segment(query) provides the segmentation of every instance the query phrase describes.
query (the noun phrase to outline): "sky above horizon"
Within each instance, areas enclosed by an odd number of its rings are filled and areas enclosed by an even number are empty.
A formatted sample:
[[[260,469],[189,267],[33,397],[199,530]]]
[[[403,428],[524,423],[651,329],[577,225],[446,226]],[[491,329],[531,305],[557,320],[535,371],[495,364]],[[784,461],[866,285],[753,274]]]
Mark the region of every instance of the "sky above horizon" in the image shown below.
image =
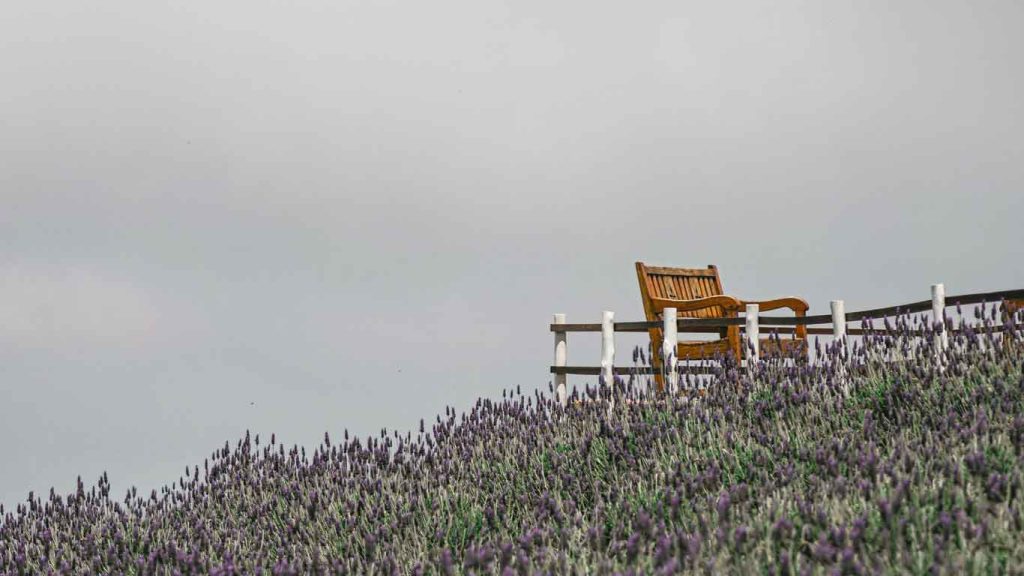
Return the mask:
[[[927,299],[931,283],[944,282],[948,295],[1024,287],[1021,220],[1024,177],[1024,4],[1017,2],[663,2],[629,3],[440,0],[436,2],[215,0],[187,5],[119,0],[98,4],[57,1],[9,4],[0,11],[0,321],[0,502],[9,509],[30,492],[73,492],[77,475],[89,486],[106,470],[117,499],[133,484],[142,492],[170,483],[229,440],[232,445],[249,431],[310,447],[346,429],[362,436],[414,428],[453,405],[459,411],[514,386],[547,390],[552,353],[551,314],[566,313],[570,322],[600,322],[601,310],[614,310],[618,321],[644,318],[632,263],[720,267],[726,292],[751,299],[796,294],[825,314],[830,299],[844,298],[847,311]],[[569,363],[598,365],[598,335],[569,335]],[[620,362],[641,338],[619,340]]]

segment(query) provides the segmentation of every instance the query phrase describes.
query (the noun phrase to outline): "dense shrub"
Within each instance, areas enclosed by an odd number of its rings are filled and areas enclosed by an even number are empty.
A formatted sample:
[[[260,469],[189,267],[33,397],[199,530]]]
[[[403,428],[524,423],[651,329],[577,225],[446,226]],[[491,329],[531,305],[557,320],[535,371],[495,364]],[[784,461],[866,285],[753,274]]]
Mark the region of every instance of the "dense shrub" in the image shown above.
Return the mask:
[[[501,400],[479,399],[467,414],[450,411],[405,436],[384,431],[372,438],[329,437],[312,452],[249,436],[220,450],[160,492],[111,498],[107,477],[70,495],[31,496],[14,511],[0,512],[0,574],[56,573],[211,574],[483,574],[586,573],[669,574],[682,572],[799,574],[930,573],[1007,573],[1024,566],[1022,477],[1024,452],[1024,349],[1020,332],[1009,331],[999,341],[968,329],[950,336],[950,348],[937,355],[930,326],[904,318],[887,335],[869,337],[845,355],[830,345],[813,365],[774,357],[745,373],[727,361],[703,383],[684,376],[687,393],[671,398],[638,391],[638,378],[574,394],[567,409],[558,406],[546,395],[505,391]]]

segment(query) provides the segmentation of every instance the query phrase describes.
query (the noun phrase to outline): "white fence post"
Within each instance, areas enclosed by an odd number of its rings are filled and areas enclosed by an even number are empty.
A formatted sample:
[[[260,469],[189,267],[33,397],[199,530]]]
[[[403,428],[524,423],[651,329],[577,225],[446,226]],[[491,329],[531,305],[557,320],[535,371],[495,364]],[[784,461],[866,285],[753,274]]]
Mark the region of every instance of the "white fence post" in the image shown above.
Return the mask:
[[[554,334],[554,365],[557,367],[565,367],[567,359],[567,333],[564,331],[556,331]],[[564,407],[567,403],[567,374],[555,374],[554,380],[557,398],[559,403]],[[566,324],[566,314],[554,314],[553,324]]]
[[[835,341],[839,343],[836,346],[841,348],[841,352],[845,358],[846,318],[844,304],[844,300],[834,300],[830,302],[832,314],[833,326],[833,333]]]
[[[948,336],[946,332],[944,320],[945,316],[945,300],[944,285],[940,283],[932,285],[931,289],[932,297],[933,322],[937,325],[941,326],[941,332],[938,337],[938,345],[937,350],[940,351],[946,349],[948,342]]]
[[[846,318],[843,300],[833,300],[830,303],[832,313],[834,338],[839,339],[845,337],[846,333]]]
[[[747,367],[752,365],[751,360],[756,361],[759,357],[759,326],[758,322],[759,304],[746,304],[746,332],[747,340],[749,344],[748,349],[748,354],[751,346],[753,349],[752,356],[748,356]]]
[[[613,369],[615,349],[614,340],[614,312],[610,311],[604,311],[602,321],[601,373],[604,378],[605,385],[610,387],[614,385],[614,373]]]
[[[677,321],[678,317],[676,308],[670,307],[663,310],[663,343],[662,350],[663,366],[667,370],[668,378],[668,390],[673,395],[678,394],[678,389],[679,375],[677,369],[677,356],[678,340]]]
[[[849,395],[849,385],[847,379],[845,366],[844,362],[847,356],[846,341],[846,320],[845,309],[843,300],[834,300],[830,302],[832,314],[833,324],[833,334],[835,341],[836,352],[839,356],[837,360],[839,363],[837,373],[837,377],[844,397]]]

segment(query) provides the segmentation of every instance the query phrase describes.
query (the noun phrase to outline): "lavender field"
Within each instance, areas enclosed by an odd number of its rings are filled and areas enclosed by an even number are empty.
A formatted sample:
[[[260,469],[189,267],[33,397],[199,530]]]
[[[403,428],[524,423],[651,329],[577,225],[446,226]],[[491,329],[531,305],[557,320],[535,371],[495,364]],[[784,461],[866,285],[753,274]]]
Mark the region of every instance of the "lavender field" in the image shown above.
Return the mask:
[[[845,355],[829,345],[814,366],[770,358],[746,373],[728,364],[695,389],[672,399],[640,392],[637,378],[579,392],[564,409],[547,394],[505,391],[500,400],[480,399],[467,414],[448,413],[420,424],[418,432],[362,438],[331,432],[314,451],[284,446],[273,438],[247,437],[222,447],[170,485],[150,494],[111,495],[106,477],[71,494],[32,495],[14,510],[0,511],[0,574],[672,574],[693,572],[711,574],[993,574],[1024,573],[1024,498],[1024,335],[1009,326],[996,338],[966,328],[999,325],[1001,316],[994,313],[949,322],[965,330],[950,334],[948,347],[939,351],[925,321],[905,319],[893,323],[892,331],[854,343]],[[633,361],[641,365],[648,355],[637,351]],[[343,423],[325,423],[326,428],[342,430]]]

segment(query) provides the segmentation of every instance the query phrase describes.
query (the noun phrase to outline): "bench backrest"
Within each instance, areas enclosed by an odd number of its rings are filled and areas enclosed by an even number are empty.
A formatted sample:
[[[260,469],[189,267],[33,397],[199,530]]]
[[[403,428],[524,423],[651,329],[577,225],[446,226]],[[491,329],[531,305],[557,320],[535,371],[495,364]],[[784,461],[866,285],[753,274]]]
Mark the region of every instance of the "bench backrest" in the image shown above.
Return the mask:
[[[651,298],[666,298],[688,300],[724,295],[721,281],[716,265],[710,265],[706,268],[676,268],[648,266],[641,262],[636,262],[636,268],[642,296],[648,321],[654,321],[658,319],[651,306]],[[719,318],[725,316],[725,311],[720,305],[696,310],[679,312],[678,317],[705,318]]]

